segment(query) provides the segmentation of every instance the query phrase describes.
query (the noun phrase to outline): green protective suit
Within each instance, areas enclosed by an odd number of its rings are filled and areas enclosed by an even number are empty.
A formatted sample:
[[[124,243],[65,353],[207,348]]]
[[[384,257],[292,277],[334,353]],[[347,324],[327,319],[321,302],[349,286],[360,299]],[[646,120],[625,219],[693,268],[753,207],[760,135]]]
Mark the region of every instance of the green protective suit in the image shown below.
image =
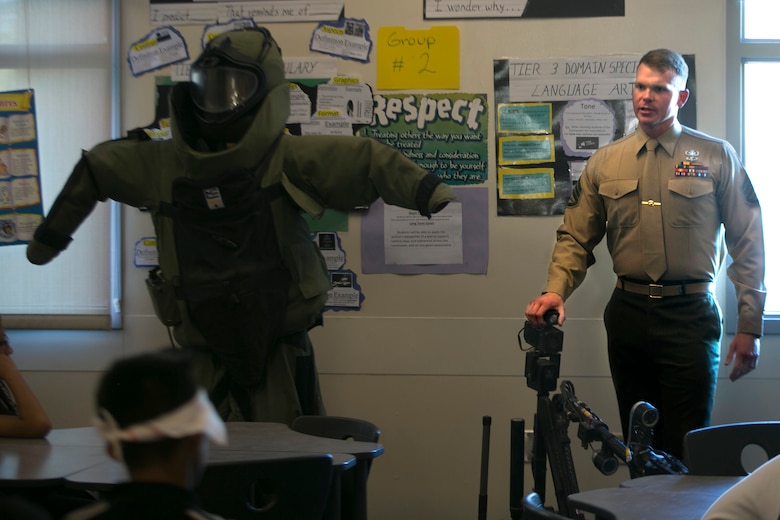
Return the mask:
[[[176,308],[179,320],[172,321],[174,336],[178,345],[193,351],[200,380],[209,391],[224,419],[287,422],[302,414],[324,414],[308,330],[318,323],[331,283],[322,257],[312,239],[301,214],[302,210],[317,219],[326,208],[346,210],[369,205],[380,196],[386,203],[412,209],[429,216],[456,198],[451,188],[392,148],[366,137],[294,136],[284,133],[289,111],[289,84],[282,79],[274,82],[243,137],[235,146],[212,153],[199,146],[187,84],[179,84],[171,95],[172,139],[168,141],[113,140],[97,145],[83,155],[27,249],[28,259],[35,264],[45,264],[67,247],[75,230],[99,201],[112,200],[149,211],[156,230],[160,269],[166,280],[176,280],[179,274],[172,220],[159,214],[160,202],[171,202],[171,182],[178,177],[209,177],[234,168],[256,169],[264,159],[270,159],[261,184],[265,187],[280,182],[287,195],[273,199],[272,208],[280,252],[291,277],[284,333],[270,353],[263,383],[247,389],[231,384],[226,370],[209,351],[206,342],[188,316],[186,305],[180,300],[170,305]]]

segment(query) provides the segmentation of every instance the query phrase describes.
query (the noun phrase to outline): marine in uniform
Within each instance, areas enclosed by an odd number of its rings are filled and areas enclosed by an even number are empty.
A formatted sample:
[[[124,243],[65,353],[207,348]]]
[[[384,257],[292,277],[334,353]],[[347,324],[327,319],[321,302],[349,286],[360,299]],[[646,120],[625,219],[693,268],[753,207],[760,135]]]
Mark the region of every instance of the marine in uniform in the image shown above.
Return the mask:
[[[592,251],[605,235],[618,283],[604,312],[610,366],[625,436],[632,405],[644,399],[659,408],[660,418],[652,445],[681,459],[684,433],[709,424],[715,394],[723,319],[714,293],[716,276],[724,263],[727,248],[733,260],[726,272],[735,286],[738,304],[738,328],[726,362],[736,361],[731,374],[733,380],[755,367],[758,358],[765,296],[763,231],[760,206],[749,179],[731,144],[680,125],[675,116],[687,99],[687,68],[679,55],[665,49],[649,52],[640,62],[633,97],[639,128],[633,133],[596,151],[590,158],[566,208],[549,267],[544,294],[530,303],[525,314],[537,322],[547,309],[558,308],[563,323],[563,303],[584,280],[588,267],[596,261]]]

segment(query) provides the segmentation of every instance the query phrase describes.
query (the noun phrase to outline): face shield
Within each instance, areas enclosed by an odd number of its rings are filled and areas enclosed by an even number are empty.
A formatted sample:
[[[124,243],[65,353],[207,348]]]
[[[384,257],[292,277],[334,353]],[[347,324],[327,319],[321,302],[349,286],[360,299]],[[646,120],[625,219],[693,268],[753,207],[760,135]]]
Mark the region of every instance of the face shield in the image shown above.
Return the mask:
[[[207,114],[218,115],[224,113],[237,111],[256,95],[260,89],[260,82],[255,72],[243,68],[239,68],[229,63],[222,64],[217,59],[204,59],[193,64],[191,70],[191,96],[196,107]]]
[[[230,39],[223,40],[221,44],[210,47],[192,64],[190,74],[190,94],[199,116],[207,124],[218,126],[228,124],[254,109],[265,96],[267,92],[267,86],[262,64],[271,45],[270,35],[264,39],[259,55],[255,58],[244,55],[231,47]]]

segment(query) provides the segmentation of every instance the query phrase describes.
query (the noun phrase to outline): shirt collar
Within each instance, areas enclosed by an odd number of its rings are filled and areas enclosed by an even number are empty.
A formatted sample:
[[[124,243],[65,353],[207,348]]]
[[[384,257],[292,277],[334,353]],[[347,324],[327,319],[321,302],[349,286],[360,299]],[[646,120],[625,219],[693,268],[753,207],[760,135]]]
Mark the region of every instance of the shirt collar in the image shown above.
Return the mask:
[[[657,139],[660,145],[666,152],[669,156],[673,155],[677,143],[682,132],[682,127],[679,121],[675,120],[672,126],[660,136]],[[638,154],[643,148],[645,144],[650,138],[639,126],[635,132],[635,154]]]

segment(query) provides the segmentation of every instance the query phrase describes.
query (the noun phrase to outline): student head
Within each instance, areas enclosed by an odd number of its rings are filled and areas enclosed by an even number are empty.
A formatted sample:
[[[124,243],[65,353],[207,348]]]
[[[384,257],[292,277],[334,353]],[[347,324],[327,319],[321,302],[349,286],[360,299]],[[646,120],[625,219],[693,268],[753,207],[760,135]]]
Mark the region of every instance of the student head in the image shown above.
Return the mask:
[[[196,384],[188,355],[182,351],[167,350],[147,353],[120,360],[110,367],[100,381],[97,394],[97,427],[108,443],[111,456],[124,462],[134,480],[141,475],[149,475],[162,470],[179,471],[179,477],[186,472],[186,485],[196,484],[206,457],[209,439],[221,443],[225,443],[225,427],[202,389]]]

